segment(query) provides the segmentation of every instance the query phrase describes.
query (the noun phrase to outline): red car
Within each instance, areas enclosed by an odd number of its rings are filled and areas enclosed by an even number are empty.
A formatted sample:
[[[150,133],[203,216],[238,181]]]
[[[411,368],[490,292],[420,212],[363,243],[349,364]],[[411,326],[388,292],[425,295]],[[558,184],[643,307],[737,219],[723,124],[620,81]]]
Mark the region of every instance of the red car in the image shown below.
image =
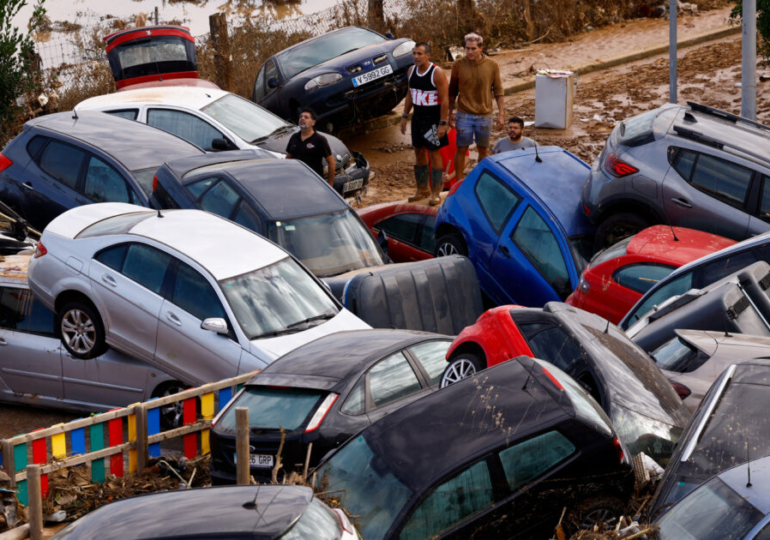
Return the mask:
[[[736,243],[732,240],[717,235],[686,228],[656,225],[627,238],[596,254],[582,274],[577,289],[566,299],[566,303],[601,316],[616,324],[656,282],[665,277],[678,267]]]
[[[433,207],[423,204],[396,202],[378,204],[357,210],[360,217],[376,238],[381,230],[387,235],[388,241],[387,249],[389,257],[396,263],[415,261],[433,258],[434,248],[434,229],[438,206]]]

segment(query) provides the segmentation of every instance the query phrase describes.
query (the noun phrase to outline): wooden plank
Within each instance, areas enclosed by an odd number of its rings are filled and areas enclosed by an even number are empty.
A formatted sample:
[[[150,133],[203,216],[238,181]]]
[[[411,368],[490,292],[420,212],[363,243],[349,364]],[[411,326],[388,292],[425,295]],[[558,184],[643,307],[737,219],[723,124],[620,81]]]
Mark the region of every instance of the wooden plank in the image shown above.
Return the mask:
[[[141,472],[146,467],[148,459],[147,430],[147,412],[143,405],[140,404],[134,407],[135,413],[136,442],[136,447],[135,451],[137,471]]]
[[[197,398],[188,398],[183,403],[183,421],[184,425],[191,425],[196,423],[197,419]],[[184,455],[189,459],[194,459],[198,454],[197,433],[191,433],[184,436]]]
[[[215,404],[214,393],[209,393],[201,396],[201,414],[204,419],[209,420],[213,420],[215,413]],[[201,432],[201,454],[204,455],[210,453],[210,430],[206,429]]]
[[[159,443],[149,444],[150,436],[158,434],[161,432],[160,427],[160,409],[156,408],[149,409],[147,404],[145,404],[145,409],[147,417],[148,453],[148,457],[153,458],[161,456],[161,449]]]
[[[90,426],[90,445],[91,453],[104,449],[104,427],[103,423],[98,423]],[[91,472],[92,482],[97,483],[103,483],[106,477],[105,472],[105,463],[103,459],[98,459],[90,458],[91,464]]]
[[[250,437],[249,420],[249,411],[247,407],[237,407],[235,411],[236,413],[236,477],[238,485],[250,485],[250,464],[249,441]]]
[[[123,423],[122,418],[110,420],[108,424],[109,434],[108,440],[110,448],[123,443]],[[123,477],[124,473],[124,458],[122,454],[111,455],[110,462],[110,473],[119,478]]]
[[[1,444],[2,448],[3,460],[4,468],[7,472],[11,480],[9,488],[12,488],[16,486],[15,477],[14,452],[14,446],[10,440],[3,440]]]
[[[31,433],[15,437],[10,440],[16,445],[25,443],[57,434],[72,431],[79,428],[87,427],[107,421],[114,418],[121,418],[127,416],[132,412],[128,409],[119,409],[117,410],[104,413],[80,420],[76,420],[66,424],[62,424]]]
[[[135,443],[126,442],[118,446],[105,448],[101,450],[84,455],[75,456],[64,461],[51,463],[41,467],[41,473],[51,473],[62,469],[79,465],[91,462],[92,470],[95,463],[99,462],[103,462],[104,458],[108,458],[112,455],[122,453],[130,449],[135,447]],[[16,473],[16,478],[19,482],[27,479],[27,470]]]
[[[60,433],[51,437],[52,456],[56,459],[62,459],[66,458],[67,453],[66,446],[66,433]]]
[[[148,435],[148,443],[152,444],[161,442],[167,440],[176,438],[180,436],[210,428],[210,421],[206,420],[202,420],[194,424],[170,430],[153,435]]]
[[[29,496],[28,513],[28,517],[30,525],[30,540],[42,540],[43,518],[43,493],[41,485],[41,469],[39,465],[33,464],[28,467]]]
[[[260,369],[252,372],[214,383],[209,383],[196,388],[192,388],[176,394],[150,400],[146,404],[149,410],[175,402],[184,400],[192,397],[196,397],[225,388],[230,388],[236,386],[240,386],[258,374]],[[220,401],[220,408],[222,406]]]
[[[14,449],[14,459],[15,469],[17,472],[21,470],[26,469],[28,464],[27,445],[23,444],[24,445],[17,445]]]

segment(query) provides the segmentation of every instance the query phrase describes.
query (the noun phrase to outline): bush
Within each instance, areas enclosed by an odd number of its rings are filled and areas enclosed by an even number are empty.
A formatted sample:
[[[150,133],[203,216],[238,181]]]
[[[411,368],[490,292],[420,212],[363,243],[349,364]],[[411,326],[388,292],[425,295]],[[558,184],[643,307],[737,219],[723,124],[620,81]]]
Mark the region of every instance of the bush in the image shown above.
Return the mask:
[[[757,23],[757,31],[759,39],[759,52],[763,57],[766,65],[770,63],[770,0],[756,0]],[[736,4],[731,13],[730,17],[732,21],[737,23],[741,21],[742,17],[742,0],[730,0],[730,2]]]

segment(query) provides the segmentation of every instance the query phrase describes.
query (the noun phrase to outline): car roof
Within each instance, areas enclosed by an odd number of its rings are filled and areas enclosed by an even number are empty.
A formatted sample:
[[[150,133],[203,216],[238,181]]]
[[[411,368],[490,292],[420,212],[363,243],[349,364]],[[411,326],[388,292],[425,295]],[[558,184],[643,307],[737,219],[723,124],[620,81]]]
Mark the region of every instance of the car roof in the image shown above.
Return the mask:
[[[374,34],[379,34],[371,29],[360,26],[349,26],[324,33],[318,36],[310,38],[282,50],[273,57],[279,58],[289,51],[305,47],[316,42],[326,39],[331,35],[343,33],[352,31],[354,29],[366,30]],[[388,41],[384,36],[382,41]]]
[[[32,255],[23,255],[0,256],[0,286],[5,285],[10,285],[17,287],[28,288],[27,280],[28,266]]]
[[[85,111],[75,114],[71,111],[42,116],[28,121],[27,125],[53,131],[81,141],[100,149],[114,158],[131,171],[158,167],[166,160],[204,153],[202,149],[174,135],[141,123],[95,111]]]
[[[99,203],[74,208],[57,217],[48,226],[45,231],[73,239],[87,227],[104,219],[130,213],[145,213],[151,216],[133,225],[125,234],[146,237],[157,241],[193,259],[210,272],[217,281],[244,274],[269,265],[288,257],[287,253],[271,242],[245,228],[213,214],[199,210],[165,210],[160,212],[122,203]],[[215,239],[215,241],[201,241],[203,231],[207,239]],[[162,218],[154,217],[155,213],[162,213]],[[255,259],[259,261],[259,265],[255,267]]]
[[[741,357],[750,356],[759,356],[770,355],[770,337],[766,336],[731,333],[726,333],[722,331],[716,331],[681,329],[676,329],[674,333],[694,347],[710,356],[717,355],[724,355],[734,360],[739,353]]]
[[[535,199],[551,212],[558,220],[568,237],[593,233],[594,229],[583,212],[581,204],[582,190],[590,170],[589,166],[563,148],[553,146],[511,151],[494,155],[491,159],[520,181]],[[538,155],[542,161],[535,161]]]
[[[125,105],[166,104],[194,110],[198,110],[231,93],[220,89],[185,86],[167,86],[150,88],[128,89],[119,92],[93,97],[80,102],[74,109],[78,111],[90,109],[111,108],[116,105]]]
[[[278,375],[289,375],[296,380],[307,376],[313,379],[320,376],[329,379],[346,380],[349,376],[359,374],[387,355],[418,343],[439,339],[451,341],[451,337],[443,335],[417,331],[390,329],[370,329],[339,332],[319,338],[288,353],[272,363],[256,376],[250,383],[266,385],[275,383]]]
[[[700,258],[704,255],[734,245],[736,241],[710,233],[682,227],[671,227],[667,225],[656,225],[647,228],[635,235],[629,243],[626,251],[627,255],[645,256],[660,262],[668,262],[680,266]]]
[[[734,491],[764,514],[770,513],[770,455],[746,464],[738,465],[717,476]]]
[[[534,360],[527,357],[519,357],[494,366],[475,375],[424,397],[399,409],[371,425],[362,433],[373,452],[386,462],[397,478],[413,490],[424,488],[444,474],[488,451],[553,425],[569,417],[556,401],[540,384],[540,376]]]
[[[120,531],[120,538],[128,540],[185,536],[198,538],[237,537],[264,539],[278,538],[301,517],[313,499],[312,489],[305,486],[271,485],[222,486],[170,491],[140,495],[107,504],[81,518],[71,525],[73,536],[80,538],[98,538],[104,536],[106,530]],[[70,536],[63,533],[63,538]]]

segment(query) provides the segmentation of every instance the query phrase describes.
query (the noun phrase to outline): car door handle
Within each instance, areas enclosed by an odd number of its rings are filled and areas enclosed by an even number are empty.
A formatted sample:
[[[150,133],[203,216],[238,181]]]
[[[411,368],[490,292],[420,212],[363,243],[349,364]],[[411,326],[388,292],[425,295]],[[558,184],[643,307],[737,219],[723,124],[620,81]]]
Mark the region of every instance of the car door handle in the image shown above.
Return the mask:
[[[692,206],[687,200],[679,198],[671,198],[671,201],[675,204],[682,207],[687,208],[692,208]]]
[[[105,273],[102,277],[102,281],[108,285],[112,287],[116,287],[117,283],[113,277]]]
[[[35,189],[29,181],[22,183],[22,186],[28,190],[33,191],[35,191]]]
[[[168,311],[166,314],[166,318],[171,322],[176,325],[181,327],[182,325],[182,321],[172,312]]]
[[[510,253],[509,249],[505,246],[501,245],[500,247],[499,245],[499,249],[506,258],[510,258]]]

